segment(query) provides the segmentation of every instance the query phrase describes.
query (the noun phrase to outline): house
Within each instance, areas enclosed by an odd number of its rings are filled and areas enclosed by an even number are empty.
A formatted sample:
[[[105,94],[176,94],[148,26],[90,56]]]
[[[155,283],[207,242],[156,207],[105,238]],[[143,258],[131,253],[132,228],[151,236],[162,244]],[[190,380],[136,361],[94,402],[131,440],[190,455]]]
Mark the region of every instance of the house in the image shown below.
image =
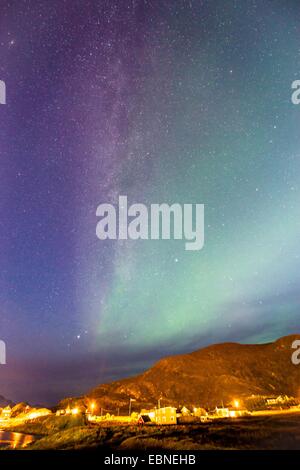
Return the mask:
[[[144,419],[145,417],[149,418],[151,422],[158,424],[177,424],[177,409],[174,407],[172,407],[168,406],[170,407],[165,407],[152,409],[150,410],[142,409],[139,416],[141,417],[142,415],[144,422],[148,422],[148,418]]]
[[[191,411],[186,407],[184,405],[181,409],[181,415],[184,416],[189,416],[191,415]]]
[[[208,415],[207,411],[203,408],[199,407],[194,407],[193,411],[193,415],[196,417],[207,417]]]
[[[270,397],[266,398],[266,404],[269,405],[280,405],[285,403],[289,401],[289,399],[286,395],[284,396],[280,395],[276,397]]]
[[[151,423],[151,419],[148,414],[140,414],[138,420],[138,424],[142,425],[147,423]]]
[[[221,407],[220,408],[216,407],[215,411],[215,415],[218,417],[223,418],[225,417],[229,417],[229,408]]]
[[[242,408],[238,409],[230,407],[224,408],[226,407],[222,407],[218,408],[218,406],[215,411],[215,416],[219,418],[233,418],[245,416],[249,414],[249,413],[246,409]]]
[[[229,417],[233,418],[246,416],[250,414],[249,413],[247,409],[241,409],[243,408],[237,409],[233,408],[229,408]]]
[[[165,408],[160,408],[155,410],[155,420],[156,424],[177,424],[177,409],[174,407],[163,407]]]
[[[146,410],[148,409],[142,409],[140,413],[140,416],[145,416],[147,415],[153,423],[154,421],[155,423],[155,414],[156,410],[154,409]]]
[[[5,418],[10,418],[12,409],[10,408],[12,407],[8,406],[4,408],[3,407],[2,413],[2,417]]]

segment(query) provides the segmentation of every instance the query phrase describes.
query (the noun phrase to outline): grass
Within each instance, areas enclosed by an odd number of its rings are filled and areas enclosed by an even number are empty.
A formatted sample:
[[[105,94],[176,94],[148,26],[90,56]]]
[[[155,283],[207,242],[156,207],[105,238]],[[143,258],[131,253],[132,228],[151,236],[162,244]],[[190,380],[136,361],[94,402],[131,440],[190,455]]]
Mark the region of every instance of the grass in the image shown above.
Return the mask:
[[[1,428],[9,431],[30,434],[36,436],[45,436],[59,432],[67,429],[76,427],[83,426],[84,420],[81,415],[75,416],[65,416],[57,417],[53,415],[49,415],[25,422],[21,422],[16,419],[10,421],[8,425],[1,424]]]
[[[36,441],[27,447],[32,450],[51,449],[100,449],[105,447],[106,450],[158,450],[162,449],[175,450],[195,450],[244,449],[300,449],[300,412],[288,415],[261,416],[233,419],[226,419],[214,421],[210,423],[162,426],[145,426],[141,428],[135,425],[104,423],[93,425],[84,425],[83,418],[71,416],[61,417],[51,416],[38,419],[31,423],[13,428],[11,430],[37,435]]]

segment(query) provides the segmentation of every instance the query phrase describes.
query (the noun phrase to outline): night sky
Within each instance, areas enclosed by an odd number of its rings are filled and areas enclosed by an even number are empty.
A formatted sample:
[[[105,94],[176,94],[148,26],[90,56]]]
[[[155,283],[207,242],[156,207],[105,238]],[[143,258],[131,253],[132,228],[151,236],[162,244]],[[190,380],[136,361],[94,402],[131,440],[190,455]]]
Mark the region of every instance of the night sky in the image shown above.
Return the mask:
[[[50,404],[66,396],[84,393],[96,384],[139,372],[164,355],[191,351],[208,344],[222,341],[263,342],[299,331],[300,287],[300,107],[291,103],[291,83],[300,77],[300,6],[298,1],[212,0],[0,0],[0,79],[7,83],[7,104],[0,107],[0,338],[7,344],[7,365],[0,367],[0,393],[13,400]],[[116,203],[120,194],[127,195],[130,203],[205,203],[205,247],[200,251],[185,251],[183,241],[100,241],[96,236],[96,208],[101,202]]]

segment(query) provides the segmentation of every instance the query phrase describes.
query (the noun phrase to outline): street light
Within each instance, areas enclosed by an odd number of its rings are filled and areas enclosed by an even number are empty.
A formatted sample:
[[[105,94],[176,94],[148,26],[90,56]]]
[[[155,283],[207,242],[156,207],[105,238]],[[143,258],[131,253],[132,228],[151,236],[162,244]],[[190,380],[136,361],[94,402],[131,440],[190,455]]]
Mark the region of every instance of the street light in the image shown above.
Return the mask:
[[[95,405],[96,407],[95,402],[92,402],[90,405],[91,413],[93,416],[95,408]]]
[[[158,400],[158,409],[160,409],[161,401],[163,397],[162,396],[161,394]]]
[[[131,403],[137,401],[135,399],[131,398],[129,400],[129,416],[131,416],[131,407],[132,409]]]

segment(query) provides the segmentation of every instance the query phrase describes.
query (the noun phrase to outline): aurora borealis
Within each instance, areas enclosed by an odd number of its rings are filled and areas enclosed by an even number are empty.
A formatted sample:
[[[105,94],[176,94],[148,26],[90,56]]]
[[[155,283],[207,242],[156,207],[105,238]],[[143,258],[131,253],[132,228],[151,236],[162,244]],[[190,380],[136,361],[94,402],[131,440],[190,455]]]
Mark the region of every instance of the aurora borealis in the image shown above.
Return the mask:
[[[121,0],[0,0],[0,79],[6,82],[8,104],[0,106],[0,223],[0,338],[7,342],[7,366],[0,366],[0,393],[12,399],[51,403],[67,395],[81,393],[102,382],[138,372],[164,355],[189,351],[211,343],[226,341],[262,342],[299,331],[300,233],[300,107],[291,103],[291,83],[300,78],[300,4],[294,1]],[[178,240],[99,240],[96,236],[96,207],[101,203],[115,203],[121,193],[132,203],[205,204],[205,245],[201,251],[185,251]]]

